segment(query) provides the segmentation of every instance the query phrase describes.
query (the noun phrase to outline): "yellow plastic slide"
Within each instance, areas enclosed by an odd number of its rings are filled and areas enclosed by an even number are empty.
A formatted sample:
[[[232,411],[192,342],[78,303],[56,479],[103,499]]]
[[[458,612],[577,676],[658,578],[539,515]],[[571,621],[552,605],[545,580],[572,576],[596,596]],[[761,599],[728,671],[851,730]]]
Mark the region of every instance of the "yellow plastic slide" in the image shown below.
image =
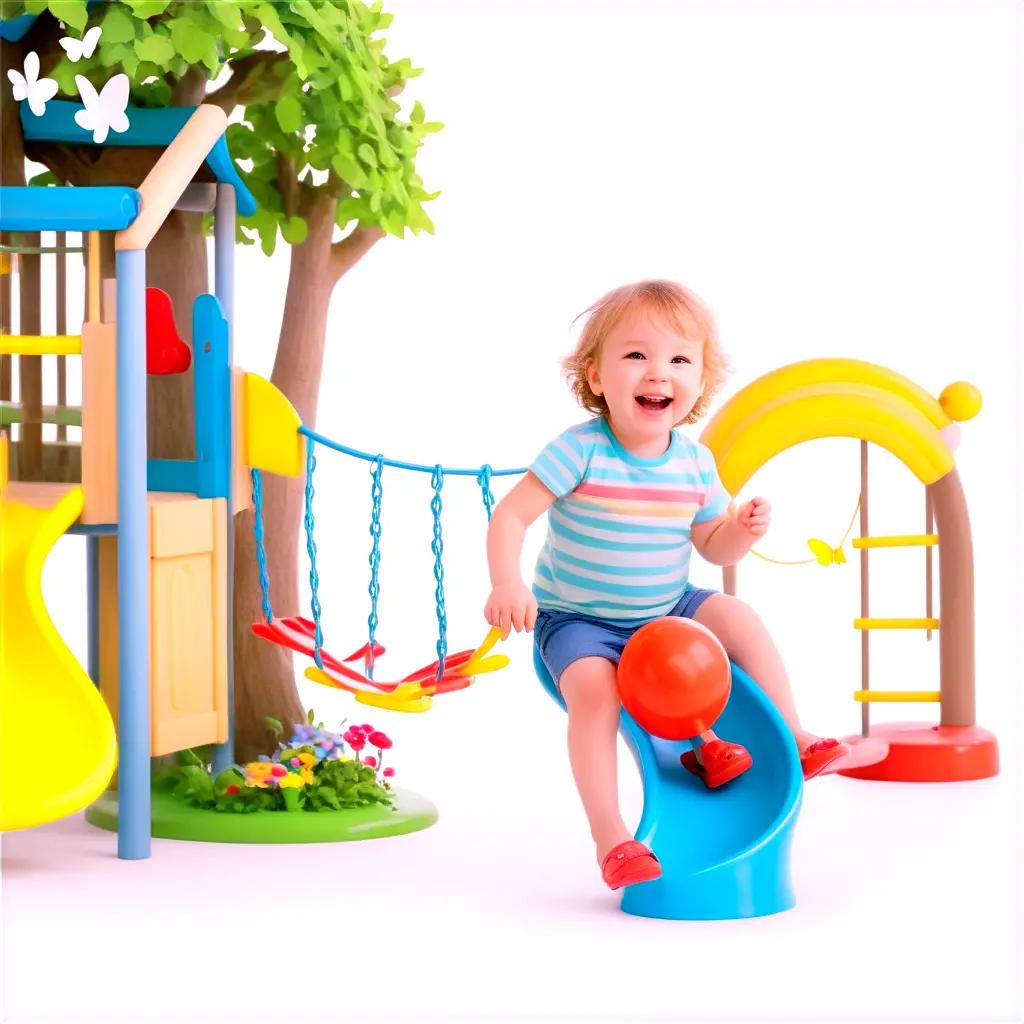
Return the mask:
[[[80,487],[33,504],[20,503],[4,493],[4,449],[0,439],[0,830],[22,829],[75,813],[99,796],[114,772],[117,753],[115,731],[111,716],[99,692],[57,632],[44,605],[41,586],[43,563],[55,543],[81,513],[84,498]]]

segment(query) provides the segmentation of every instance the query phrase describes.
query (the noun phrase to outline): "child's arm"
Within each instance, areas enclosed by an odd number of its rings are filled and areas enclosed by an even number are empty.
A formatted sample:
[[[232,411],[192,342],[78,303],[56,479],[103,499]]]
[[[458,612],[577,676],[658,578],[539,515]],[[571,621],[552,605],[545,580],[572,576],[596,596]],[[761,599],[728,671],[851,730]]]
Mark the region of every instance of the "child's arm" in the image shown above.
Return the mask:
[[[691,531],[691,540],[701,557],[712,564],[726,566],[734,564],[746,555],[760,537],[764,535],[770,522],[770,505],[766,499],[757,497],[737,508],[731,505],[725,513],[707,522],[693,524]]]
[[[526,529],[554,503],[555,495],[529,470],[509,493],[499,502],[493,511],[487,534],[487,552],[492,590],[485,607],[485,617],[488,623],[501,629],[503,639],[508,637],[510,629],[532,631],[538,604],[522,578],[520,561]]]

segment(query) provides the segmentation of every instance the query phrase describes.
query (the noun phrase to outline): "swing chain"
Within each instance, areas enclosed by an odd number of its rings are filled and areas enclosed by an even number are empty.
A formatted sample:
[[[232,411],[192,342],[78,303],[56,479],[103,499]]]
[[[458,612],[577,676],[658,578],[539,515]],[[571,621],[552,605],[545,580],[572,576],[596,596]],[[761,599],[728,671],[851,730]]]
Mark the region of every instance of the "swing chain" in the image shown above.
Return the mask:
[[[444,573],[442,560],[443,546],[441,527],[442,500],[441,494],[444,478],[442,465],[436,464],[432,474],[432,483],[434,495],[431,501],[431,508],[433,515],[433,539],[430,547],[434,555],[434,575],[436,582],[435,597],[439,634],[436,646],[438,657],[438,667],[436,676],[438,680],[444,675],[447,641],[446,635],[447,625],[444,596]]]
[[[476,480],[481,489],[483,501],[488,521],[490,521],[492,516],[492,511],[495,504],[495,499],[490,484],[492,472],[492,467],[488,464],[484,464],[477,476]]]
[[[369,531],[372,538],[372,545],[369,561],[371,572],[369,591],[371,602],[371,608],[368,620],[369,634],[369,646],[365,663],[366,675],[372,680],[376,631],[379,622],[377,609],[380,590],[379,577],[381,525],[380,521],[382,498],[382,480],[383,456],[378,453],[371,471],[372,479],[371,491],[372,505],[371,521]]]
[[[307,542],[307,551],[310,561],[311,608],[315,626],[314,647],[314,660],[319,669],[324,669],[321,654],[323,639],[321,624],[321,607],[318,595],[319,578],[316,566],[316,544],[314,538],[314,528],[315,522],[312,504],[314,492],[313,483],[313,475],[316,464],[313,439],[309,438],[307,447],[305,501],[305,515],[304,520]]]
[[[269,593],[269,579],[264,539],[264,528],[262,508],[262,491],[261,472],[254,467],[251,472],[254,519],[253,526],[255,539],[258,568],[258,575],[261,592],[263,614],[267,624],[271,623],[273,616]]]

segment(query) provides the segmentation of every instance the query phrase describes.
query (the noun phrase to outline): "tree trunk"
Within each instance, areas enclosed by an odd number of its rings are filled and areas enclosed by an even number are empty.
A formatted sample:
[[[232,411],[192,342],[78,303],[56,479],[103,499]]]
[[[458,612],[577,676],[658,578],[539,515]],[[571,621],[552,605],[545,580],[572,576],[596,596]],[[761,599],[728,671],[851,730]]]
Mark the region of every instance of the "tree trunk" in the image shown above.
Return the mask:
[[[262,617],[253,528],[252,510],[236,517],[234,614],[235,618],[235,729],[236,759],[243,761],[273,746],[263,721],[267,715],[279,719],[286,729],[306,716],[296,688],[291,655],[283,649],[251,634],[250,625]],[[303,423],[315,425],[330,298],[337,276],[331,265],[334,199],[321,199],[308,212],[308,239],[292,248],[288,286],[280,336],[271,380],[293,403]],[[299,599],[299,530],[303,515],[305,477],[288,478],[267,474],[263,478],[265,542],[274,615],[308,614],[307,598]]]

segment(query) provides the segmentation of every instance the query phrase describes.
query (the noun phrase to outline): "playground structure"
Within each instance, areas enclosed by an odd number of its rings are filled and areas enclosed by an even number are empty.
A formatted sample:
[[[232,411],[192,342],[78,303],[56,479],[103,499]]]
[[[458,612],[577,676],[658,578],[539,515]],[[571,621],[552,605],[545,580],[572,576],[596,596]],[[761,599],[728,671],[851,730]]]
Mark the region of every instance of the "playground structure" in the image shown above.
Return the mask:
[[[998,746],[994,735],[975,724],[973,553],[967,504],[953,455],[959,440],[959,422],[969,420],[981,410],[981,395],[965,381],[949,385],[937,400],[907,378],[886,368],[850,358],[803,361],[768,373],[738,392],[709,422],[700,439],[715,455],[723,485],[735,495],[761,466],[786,448],[823,437],[848,437],[860,441],[860,535],[851,542],[860,553],[860,610],[852,625],[861,633],[861,688],[853,695],[862,708],[862,733],[889,741],[889,756],[881,763],[843,773],[857,778],[896,781],[959,781],[985,778],[998,774]],[[926,488],[926,533],[871,537],[869,528],[868,444],[875,444],[891,452]],[[940,649],[940,689],[879,690],[870,688],[870,634],[879,629],[938,631]],[[874,617],[870,615],[869,553],[896,547],[923,547],[926,553],[926,607],[924,616]],[[870,725],[870,705],[876,703],[940,703],[940,722]],[[939,553],[939,617],[933,615],[931,549]],[[736,593],[736,566],[723,569],[724,591]]]
[[[272,384],[232,366],[235,216],[256,208],[226,149],[224,114],[216,107],[130,111],[131,129],[105,145],[157,145],[167,148],[139,187],[3,188],[0,192],[0,232],[82,232],[87,266],[87,313],[79,335],[0,335],[0,357],[80,357],[83,372],[79,482],[18,480],[31,421],[41,416],[66,430],[77,418],[74,410],[5,402],[0,425],[25,427],[16,445],[0,441],[0,695],[3,705],[0,740],[12,767],[0,776],[0,829],[29,827],[81,810],[102,794],[118,761],[118,854],[131,860],[150,853],[150,758],[187,747],[212,743],[214,770],[232,763],[232,518],[259,495],[259,472],[305,477],[314,618],[274,619],[267,600],[257,633],[313,657],[310,678],[354,691],[363,702],[401,710],[425,710],[434,695],[464,687],[475,673],[502,666],[504,656],[488,654],[494,634],[475,650],[448,656],[440,543],[441,485],[446,474],[475,475],[488,504],[490,477],[524,471],[415,466],[353,451],[312,432]],[[785,448],[820,437],[852,437],[861,444],[861,610],[854,624],[862,635],[864,732],[871,702],[940,702],[940,723],[874,727],[890,744],[890,757],[856,776],[911,781],[985,778],[999,771],[996,738],[975,724],[971,542],[966,504],[954,461],[956,423],[977,413],[981,401],[968,384],[950,385],[937,401],[903,376],[857,360],[812,360],[768,373],[727,402],[703,433],[729,493],[736,494],[759,467]],[[722,716],[723,731],[752,751],[754,768],[720,793],[710,794],[678,764],[689,743],[656,739],[624,714],[623,727],[644,775],[645,804],[637,837],[653,847],[665,867],[663,878],[624,892],[623,909],[654,918],[748,917],[783,910],[793,904],[788,855],[802,790],[797,752],[784,722],[758,686],[733,665],[732,696]],[[436,662],[390,684],[373,679],[376,569],[371,580],[372,612],[362,674],[323,650],[313,536],[313,451],[317,443],[375,462],[375,515],[383,465],[432,474],[439,635]],[[191,356],[184,351],[167,304],[146,288],[145,249],[172,208],[214,212],[215,288],[193,305]],[[939,554],[940,613],[919,618],[881,619],[869,615],[867,560],[871,549],[907,544]],[[46,554],[63,532],[85,535],[89,556],[89,666],[83,670],[54,629],[42,600],[40,580]],[[868,533],[867,444],[889,449],[926,485],[930,520],[922,535],[874,538]],[[869,687],[869,631],[881,628],[938,630],[941,650],[940,690],[882,692]],[[195,456],[189,460],[148,459],[146,447],[146,375],[181,372],[194,360]],[[92,145],[73,119],[77,104],[54,101],[41,118],[21,109],[26,138]],[[44,781],[27,748],[31,730],[49,722],[67,738],[68,754]],[[43,448],[43,474],[71,453],[64,440]],[[102,246],[113,242],[116,276],[102,280]],[[193,180],[204,162],[216,184]],[[736,592],[735,569],[725,572],[725,590]],[[538,659],[540,679],[558,697]]]
[[[129,111],[130,130],[104,144],[167,147],[139,187],[0,187],[0,233],[57,232],[59,255],[80,250],[86,257],[86,316],[79,335],[0,334],[0,360],[20,357],[22,396],[11,402],[9,375],[0,374],[0,577],[0,694],[6,769],[0,782],[0,830],[31,827],[84,809],[103,794],[117,763],[117,805],[105,798],[92,806],[90,821],[116,824],[120,858],[148,858],[152,826],[151,757],[211,743],[214,773],[233,764],[232,565],[234,515],[260,499],[259,471],[305,476],[310,553],[315,553],[312,529],[313,436],[273,384],[232,367],[235,217],[255,211],[255,202],[238,175],[223,139],[227,118],[218,107],[204,107]],[[372,680],[372,660],[384,652],[370,635],[365,676],[322,651],[319,603],[314,592],[313,619],[274,620],[267,638],[305,652],[305,625],[309,624],[310,677],[326,685],[355,691],[363,703],[409,711],[429,708],[433,695],[470,686],[476,675],[505,666],[507,657],[488,653],[498,637],[494,630],[478,648],[447,655],[440,520],[442,477],[438,466],[433,505],[439,621],[438,661],[392,684]],[[214,212],[215,289],[193,303],[191,351],[179,336],[168,296],[146,286],[145,249],[172,209]],[[48,552],[64,532],[87,537],[89,666],[80,666],[49,619],[41,593],[42,568]],[[146,376],[185,372],[194,361],[195,455],[187,460],[147,458]],[[74,120],[79,104],[53,100],[41,117],[21,108],[25,139],[93,145]],[[35,763],[32,738],[38,723],[53,723],[72,751],[44,775]],[[58,406],[44,409],[31,387],[33,357],[58,358]],[[394,816],[387,835],[431,824],[437,815],[423,799],[413,799],[408,814]],[[66,358],[81,358],[82,407],[66,406]],[[13,256],[40,254],[40,246],[5,246],[3,269],[8,288]],[[102,280],[102,246],[113,241],[115,277]],[[20,469],[36,461],[42,480],[20,480]],[[42,443],[43,422],[58,424],[58,441]],[[68,231],[82,233],[83,246],[64,246]],[[192,180],[204,163],[216,184]],[[81,443],[68,442],[67,427],[81,426]],[[164,833],[182,839],[177,822],[167,821]],[[58,325],[66,322],[65,298],[58,297]],[[22,428],[16,443],[7,438],[14,424]]]
[[[137,189],[117,186],[73,188],[3,188],[0,192],[0,230],[7,232],[82,232],[86,257],[86,316],[79,335],[0,337],[0,356],[80,356],[82,368],[80,483],[18,480],[32,411],[6,401],[6,423],[23,422],[22,439],[8,447],[11,472],[3,474],[0,510],[4,612],[0,626],[0,682],[3,688],[3,744],[13,766],[2,781],[0,829],[27,827],[80,810],[102,793],[118,759],[119,855],[129,860],[150,853],[150,758],[191,746],[213,743],[215,765],[232,763],[231,556],[233,514],[248,504],[247,466],[260,465],[261,425],[258,403],[245,405],[243,375],[231,366],[235,215],[254,211],[256,204],[235,170],[224,141],[226,116],[215,106],[130,112],[131,130],[106,144],[167,147]],[[192,311],[196,456],[189,460],[147,459],[146,375],[182,371],[190,360],[158,295],[147,294],[144,250],[173,208],[215,213],[215,291],[198,297]],[[54,629],[42,602],[38,581],[46,554],[64,530],[86,536],[88,545],[89,671],[82,670]],[[92,139],[74,121],[75,103],[54,100],[40,118],[21,105],[25,138],[89,145]],[[56,719],[71,753],[42,784],[30,758],[17,756],[31,729]],[[101,246],[113,240],[115,278],[101,281]],[[192,181],[204,162],[216,184]],[[53,415],[73,424],[78,410],[63,409]],[[72,446],[64,439],[52,447],[66,460]],[[56,463],[42,448],[44,475]]]

